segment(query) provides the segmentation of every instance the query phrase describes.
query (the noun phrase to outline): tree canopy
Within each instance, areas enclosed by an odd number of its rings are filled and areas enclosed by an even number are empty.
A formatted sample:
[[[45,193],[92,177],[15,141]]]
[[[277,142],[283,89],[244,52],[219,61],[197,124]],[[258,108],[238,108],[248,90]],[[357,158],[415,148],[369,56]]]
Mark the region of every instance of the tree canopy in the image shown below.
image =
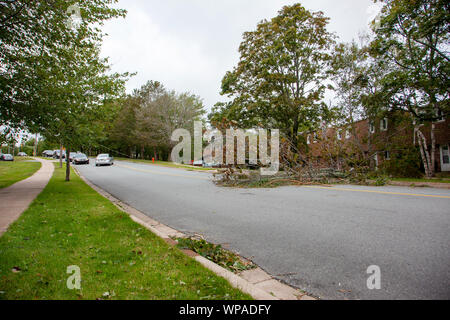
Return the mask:
[[[76,110],[66,110],[73,104],[81,105],[98,104],[99,96],[108,97],[107,93],[117,82],[118,75],[105,75],[108,70],[107,60],[99,57],[99,48],[103,35],[99,28],[104,20],[125,15],[125,11],[111,8],[111,3],[117,1],[100,0],[77,2],[78,1],[48,0],[20,0],[16,1],[0,1],[0,66],[0,120],[2,124],[25,128],[36,132],[47,126],[56,117],[69,114]],[[73,14],[71,8],[78,8],[81,20],[75,29],[70,22]]]
[[[0,59],[1,64],[0,73],[0,123],[12,127],[24,128],[32,132],[39,132],[49,139],[60,142],[68,147],[90,137],[97,128],[91,125],[105,114],[104,105],[124,93],[124,82],[129,74],[113,74],[109,72],[108,59],[100,57],[100,46],[104,34],[99,29],[105,20],[126,15],[124,11],[110,6],[117,1],[104,0],[82,1],[84,2],[56,0],[51,1],[39,0],[35,1],[19,0],[17,1],[0,1],[0,40],[1,44]]]
[[[166,89],[159,81],[149,81],[139,89],[134,90],[134,92],[121,102],[121,106],[110,132],[110,141],[118,143],[130,151],[135,148],[140,148],[141,157],[144,157],[145,148],[152,148],[154,151],[154,157],[157,158],[157,154],[156,150],[161,148],[166,151],[172,147],[171,135],[174,130],[181,128],[191,130],[193,129],[194,121],[200,120],[205,112],[201,98],[188,92],[180,93]],[[170,155],[170,151],[165,153]]]
[[[299,4],[283,7],[278,15],[269,21],[264,20],[259,23],[255,31],[244,33],[243,40],[239,48],[240,60],[237,66],[231,71],[226,74],[222,81],[222,94],[231,98],[231,102],[216,105],[210,117],[213,123],[226,119],[247,127],[252,127],[256,126],[278,128],[296,144],[298,130],[311,127],[320,120],[320,114],[325,114],[326,105],[320,103],[326,88],[324,81],[327,77],[326,71],[328,67],[330,57],[329,50],[334,37],[326,28],[329,19],[324,16],[322,12],[310,12]]]
[[[411,113],[417,121],[435,121],[444,115],[449,115],[450,81],[449,77],[450,69],[450,55],[449,51],[450,35],[450,5],[448,1],[440,0],[383,0],[384,6],[380,15],[379,20],[373,27],[376,37],[371,45],[371,53],[379,60],[391,62],[391,68],[382,81],[385,93],[388,93],[391,99],[390,104],[391,108],[397,108]]]

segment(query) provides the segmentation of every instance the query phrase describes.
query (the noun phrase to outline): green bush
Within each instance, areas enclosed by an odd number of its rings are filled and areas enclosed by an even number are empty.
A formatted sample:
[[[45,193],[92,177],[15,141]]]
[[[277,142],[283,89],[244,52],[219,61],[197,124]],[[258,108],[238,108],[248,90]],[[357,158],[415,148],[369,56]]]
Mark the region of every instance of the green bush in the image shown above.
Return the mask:
[[[375,180],[375,186],[382,186],[386,185],[389,181],[389,178],[388,177],[384,175],[382,175],[378,176]]]
[[[412,147],[410,148],[401,150],[396,152],[392,152],[391,160],[384,161],[380,168],[384,173],[388,175],[393,177],[404,178],[419,178],[423,176],[420,154],[417,148]]]

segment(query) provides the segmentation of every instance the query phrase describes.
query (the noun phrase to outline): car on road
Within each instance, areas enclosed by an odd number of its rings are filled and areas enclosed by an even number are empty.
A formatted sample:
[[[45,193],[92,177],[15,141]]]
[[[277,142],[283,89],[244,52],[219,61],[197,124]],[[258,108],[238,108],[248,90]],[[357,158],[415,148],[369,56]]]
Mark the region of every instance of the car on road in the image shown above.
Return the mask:
[[[5,161],[14,161],[14,157],[10,154],[4,154],[2,155],[0,160]]]
[[[259,167],[257,160],[256,162],[254,161],[249,160],[251,159],[246,159],[245,161],[245,165],[248,169],[252,170],[256,170],[260,168],[260,165]]]
[[[96,159],[95,161],[95,165],[97,166],[108,165],[110,166],[114,164],[114,159],[108,154],[99,154]]]
[[[17,156],[24,157],[29,156],[24,152],[19,152],[17,155]]]
[[[85,164],[89,164],[89,159],[85,154],[81,153],[77,153],[73,156],[73,160],[72,161],[74,165]]]
[[[214,162],[210,162],[206,163],[206,161],[203,165],[203,167],[208,168],[219,168],[221,167],[220,163],[213,161]]]
[[[195,160],[197,161],[193,161],[192,165],[195,166],[203,167],[205,165],[205,161],[203,160]]]
[[[53,158],[58,159],[60,158],[60,150],[54,150],[53,157]],[[62,158],[64,159],[66,157],[66,153],[64,150],[62,153]]]
[[[69,157],[69,161],[72,162],[74,158],[78,153],[76,152],[70,152]]]
[[[42,155],[45,157],[49,157],[49,158],[53,157],[54,151],[52,150],[46,150],[42,152]]]

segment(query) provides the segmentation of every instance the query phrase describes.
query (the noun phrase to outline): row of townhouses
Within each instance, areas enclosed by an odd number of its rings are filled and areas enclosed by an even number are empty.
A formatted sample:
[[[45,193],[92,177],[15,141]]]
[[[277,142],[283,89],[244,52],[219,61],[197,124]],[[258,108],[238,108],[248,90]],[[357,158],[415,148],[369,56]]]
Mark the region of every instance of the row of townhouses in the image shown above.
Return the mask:
[[[344,163],[352,160],[357,161],[359,156],[371,160],[371,167],[378,167],[386,161],[395,161],[408,152],[415,150],[418,144],[417,137],[414,133],[414,127],[410,120],[399,114],[393,113],[384,118],[373,120],[365,119],[344,127],[334,128],[324,128],[316,132],[309,133],[305,136],[307,147],[306,156],[318,165],[325,167],[334,166],[339,169]],[[435,129],[435,164],[436,172],[450,171],[450,120],[443,118],[434,123]],[[431,150],[431,135],[430,124],[420,126],[420,130],[425,137],[429,150]]]

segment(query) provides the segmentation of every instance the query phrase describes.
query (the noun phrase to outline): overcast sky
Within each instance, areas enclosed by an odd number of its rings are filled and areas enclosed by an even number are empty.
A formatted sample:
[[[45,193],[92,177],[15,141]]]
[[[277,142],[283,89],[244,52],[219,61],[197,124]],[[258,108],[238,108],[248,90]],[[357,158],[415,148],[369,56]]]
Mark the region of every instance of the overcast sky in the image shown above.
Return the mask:
[[[243,32],[255,29],[258,22],[276,16],[281,7],[300,1],[274,0],[120,0],[118,7],[126,9],[128,13],[126,19],[114,19],[105,24],[104,30],[108,35],[103,44],[103,55],[109,56],[114,71],[122,72],[127,71],[138,73],[127,84],[128,93],[139,87],[148,80],[156,80],[162,82],[167,88],[182,92],[188,91],[198,95],[204,100],[205,107],[209,110],[216,102],[226,100],[219,95],[221,80],[225,73],[236,65],[239,59],[238,48],[241,41]],[[368,31],[368,22],[375,17],[378,11],[372,0],[302,0],[302,5],[312,11],[323,11],[330,19],[329,30],[337,34],[341,41],[350,41],[357,38],[359,33]]]

